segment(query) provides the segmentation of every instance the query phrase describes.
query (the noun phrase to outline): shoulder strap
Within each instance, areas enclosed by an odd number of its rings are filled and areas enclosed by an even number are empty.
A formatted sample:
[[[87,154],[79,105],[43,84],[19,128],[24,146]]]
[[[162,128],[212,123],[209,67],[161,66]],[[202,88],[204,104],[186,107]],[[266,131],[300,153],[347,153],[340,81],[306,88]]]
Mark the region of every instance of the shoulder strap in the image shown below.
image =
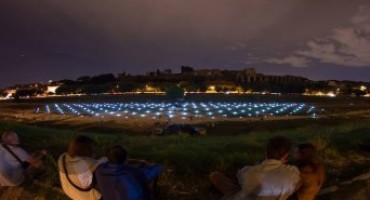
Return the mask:
[[[23,167],[23,164],[24,162],[10,149],[6,144],[2,144],[2,145],[4,148],[5,149],[20,163]]]
[[[93,189],[96,185],[95,176],[93,176],[93,179],[91,185],[88,186],[90,187],[84,188],[80,187],[73,183],[69,177],[66,164],[66,155],[63,155],[62,158],[63,169],[65,173],[67,179],[70,184],[76,189],[82,192],[87,192]]]

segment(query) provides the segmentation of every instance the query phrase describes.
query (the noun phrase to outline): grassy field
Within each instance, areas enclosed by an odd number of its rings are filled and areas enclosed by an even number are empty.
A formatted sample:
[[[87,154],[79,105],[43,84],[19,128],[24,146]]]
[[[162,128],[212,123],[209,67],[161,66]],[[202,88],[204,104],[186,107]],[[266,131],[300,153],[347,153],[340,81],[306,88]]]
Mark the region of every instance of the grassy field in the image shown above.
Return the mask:
[[[253,127],[249,124],[238,122],[225,122],[217,124],[213,130],[214,134],[200,137],[193,137],[183,134],[167,137],[135,136],[112,134],[107,134],[102,131],[96,132],[79,132],[69,127],[61,128],[48,128],[8,121],[0,121],[0,131],[13,130],[19,133],[23,144],[31,151],[40,148],[48,149],[54,159],[64,151],[69,140],[75,136],[81,134],[88,135],[98,141],[97,156],[102,156],[108,147],[118,144],[125,146],[129,150],[131,158],[140,158],[163,164],[165,169],[160,179],[159,184],[161,199],[217,199],[217,193],[211,192],[208,180],[208,174],[212,171],[218,170],[233,175],[237,170],[245,165],[258,163],[263,160],[264,145],[269,138],[275,135],[284,135],[292,139],[295,144],[308,141],[313,143],[317,146],[328,173],[328,177],[325,185],[329,186],[352,177],[368,170],[370,163],[367,152],[361,151],[360,146],[370,142],[370,119],[359,118],[351,120],[325,119],[328,121],[286,121],[275,123],[257,124]],[[45,199],[64,199],[64,196],[52,191],[50,186],[49,190],[35,186],[22,188],[27,192],[36,194]],[[51,185],[51,177],[56,174],[56,170],[49,159],[49,168],[48,177],[43,177],[46,183]],[[233,132],[229,134],[221,134],[224,132]],[[331,199],[342,199],[337,197]]]
[[[104,119],[77,118],[72,116],[46,115],[33,114],[34,109],[47,103],[78,102],[149,102],[157,102],[166,100],[164,96],[142,95],[92,96],[39,99],[30,99],[17,103],[6,101],[0,103],[0,132],[7,130],[15,130],[21,137],[22,142],[29,152],[41,148],[48,149],[51,156],[47,160],[48,172],[42,179],[44,187],[36,185],[9,189],[4,192],[4,188],[0,188],[0,199],[66,199],[66,197],[53,189],[52,183],[58,172],[53,162],[66,148],[68,142],[77,135],[83,134],[88,135],[98,141],[96,149],[98,157],[103,156],[106,149],[111,146],[119,144],[127,148],[131,157],[145,159],[162,164],[165,169],[159,180],[159,186],[161,199],[193,200],[198,199],[210,200],[219,198],[218,194],[211,190],[207,175],[212,171],[221,171],[233,176],[237,170],[243,166],[258,163],[264,159],[264,147],[267,140],[274,135],[284,135],[292,139],[295,144],[303,142],[311,142],[315,144],[325,165],[328,175],[325,186],[336,185],[340,182],[351,178],[369,170],[370,166],[370,154],[361,148],[368,145],[370,150],[370,98],[341,97],[337,98],[297,96],[251,95],[216,95],[187,95],[185,101],[250,102],[303,102],[318,107],[322,112],[319,119],[304,118],[298,119],[289,118],[276,120],[248,120],[216,121],[214,127],[208,127],[206,120],[195,125],[207,128],[207,135],[194,137],[184,134],[161,137],[151,136],[152,122],[144,124],[140,121],[135,120],[127,122],[113,119]],[[319,200],[334,200],[349,199],[347,193],[354,193],[368,186],[366,183],[358,183],[347,187],[331,195],[322,196]],[[14,194],[21,195],[16,198]]]

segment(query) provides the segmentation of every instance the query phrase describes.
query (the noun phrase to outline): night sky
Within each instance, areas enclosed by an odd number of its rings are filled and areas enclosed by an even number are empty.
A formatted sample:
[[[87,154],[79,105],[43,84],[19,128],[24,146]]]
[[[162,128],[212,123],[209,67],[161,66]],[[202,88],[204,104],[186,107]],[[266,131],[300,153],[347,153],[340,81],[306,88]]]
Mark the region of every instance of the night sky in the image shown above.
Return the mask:
[[[120,73],[125,71],[132,74],[141,74],[151,70],[172,68],[176,73],[182,64],[198,68],[240,69],[254,66],[258,72],[282,75],[289,74],[302,76],[315,80],[337,79],[342,80],[370,81],[370,0],[114,0],[0,0],[0,88],[18,83],[26,83],[69,78],[74,79],[83,75],[97,75],[103,73]]]

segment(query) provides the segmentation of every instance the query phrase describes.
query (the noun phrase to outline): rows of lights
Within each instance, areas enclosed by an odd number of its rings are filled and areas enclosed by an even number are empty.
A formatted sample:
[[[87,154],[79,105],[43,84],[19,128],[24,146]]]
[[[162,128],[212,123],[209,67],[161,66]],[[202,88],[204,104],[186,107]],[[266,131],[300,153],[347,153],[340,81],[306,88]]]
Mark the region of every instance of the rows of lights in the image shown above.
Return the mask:
[[[237,102],[227,103],[215,102],[203,103],[186,102],[184,103],[106,103],[83,103],[59,104],[45,105],[45,112],[51,114],[51,113],[63,115],[90,116],[99,117],[110,116],[128,118],[145,118],[149,117],[154,119],[163,117],[168,118],[172,118],[179,117],[183,119],[202,118],[209,118],[213,119],[218,118],[235,118],[256,117],[275,116],[298,115],[310,115],[316,112],[316,108],[313,106],[309,106],[303,103],[254,103],[250,102],[246,103]]]

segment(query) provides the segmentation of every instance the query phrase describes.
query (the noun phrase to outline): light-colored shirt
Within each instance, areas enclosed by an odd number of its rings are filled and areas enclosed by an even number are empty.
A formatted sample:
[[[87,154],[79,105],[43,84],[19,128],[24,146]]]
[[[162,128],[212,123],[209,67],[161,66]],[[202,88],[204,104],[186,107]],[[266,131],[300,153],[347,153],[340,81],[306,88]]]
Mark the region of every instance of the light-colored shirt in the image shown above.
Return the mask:
[[[24,180],[24,170],[22,167],[21,163],[7,150],[1,144],[0,147],[0,186],[16,186],[21,184]],[[24,150],[20,147],[8,145],[9,149],[11,149],[15,155],[16,154],[20,159],[20,160],[25,161],[29,159],[30,155]]]
[[[231,199],[234,200],[247,200],[251,199],[256,200],[284,200],[294,193],[297,187],[300,182],[300,173],[297,167],[291,165],[287,165],[278,160],[268,159],[258,165],[252,166],[247,166],[240,170],[238,173],[239,182],[241,186],[241,190],[234,195]]]
[[[101,198],[101,193],[94,188],[88,191],[81,191],[74,187],[68,180],[65,173],[63,165],[63,156],[65,156],[66,165],[68,176],[72,183],[81,188],[87,188],[91,185],[93,178],[93,174],[98,165],[104,162],[106,162],[106,158],[99,160],[95,160],[90,158],[84,157],[70,157],[65,153],[60,156],[58,160],[58,164],[60,179],[63,190],[71,199],[76,200],[97,200]]]

